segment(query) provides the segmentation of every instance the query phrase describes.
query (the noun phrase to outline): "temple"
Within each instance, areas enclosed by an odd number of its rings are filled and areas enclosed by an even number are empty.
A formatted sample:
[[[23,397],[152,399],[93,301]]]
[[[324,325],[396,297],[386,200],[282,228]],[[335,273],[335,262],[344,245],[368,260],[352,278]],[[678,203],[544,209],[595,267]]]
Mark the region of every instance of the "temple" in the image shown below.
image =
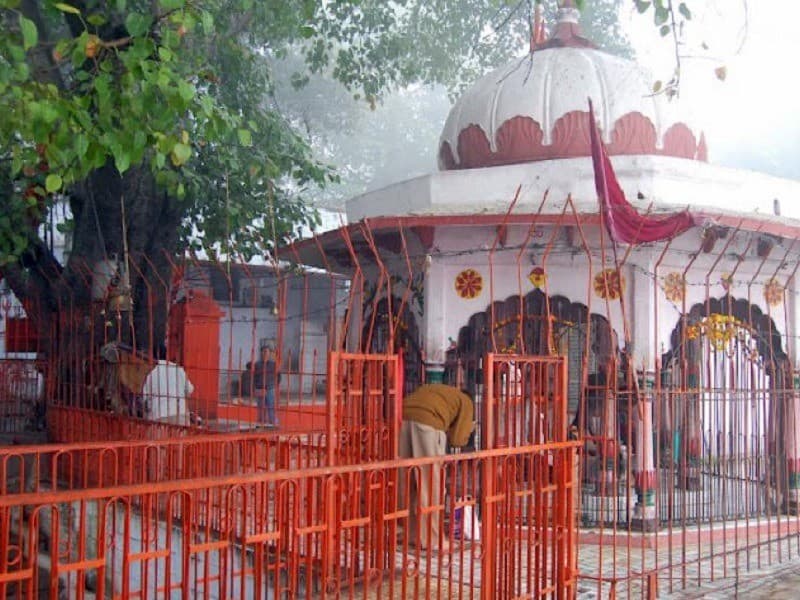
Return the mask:
[[[800,310],[796,274],[800,264],[800,182],[711,164],[703,127],[677,99],[655,92],[647,72],[634,62],[605,53],[581,34],[573,1],[563,1],[549,39],[536,35],[527,53],[479,79],[453,106],[438,141],[438,171],[351,198],[341,227],[282,246],[265,264],[173,258],[173,279],[161,282],[166,307],[152,306],[151,320],[167,319],[167,357],[191,379],[188,422],[151,419],[142,390],[155,358],[118,342],[130,309],[114,286],[120,265],[85,265],[95,296],[90,317],[72,313],[69,297],[60,305],[54,347],[41,347],[19,310],[7,314],[0,365],[0,406],[16,442],[32,417],[45,422],[50,444],[0,447],[0,595],[7,597],[90,597],[235,597],[455,597],[479,598],[657,596],[741,587],[740,573],[796,557],[800,518],[800,386],[797,375]],[[402,397],[425,382],[446,382],[466,390],[476,404],[476,428],[467,448],[440,459],[397,460]],[[409,482],[427,480],[432,469],[440,469],[440,501],[424,508],[442,517],[441,538],[427,550],[409,544]],[[275,350],[275,419],[261,423],[263,393],[253,389],[261,349]],[[87,323],[99,323],[100,351],[78,346]]]
[[[339,230],[293,247],[296,260],[352,274],[355,269],[382,299],[380,319],[402,323],[388,351],[403,352],[407,388],[424,379],[458,383],[480,398],[486,386],[485,354],[514,355],[557,355],[567,357],[566,397],[568,419],[588,445],[582,459],[582,523],[614,523],[654,529],[679,521],[701,522],[764,515],[776,501],[786,511],[794,511],[798,497],[796,411],[792,380],[797,352],[796,239],[800,222],[772,215],[775,199],[791,200],[800,190],[798,182],[708,164],[706,135],[677,101],[653,92],[647,73],[634,62],[608,55],[579,34],[577,10],[565,3],[552,38],[480,79],[454,104],[439,141],[439,171],[354,198],[347,203],[348,235],[358,239],[351,250]],[[502,401],[510,402],[505,433],[533,424],[512,397],[547,383],[513,369],[502,378]],[[592,164],[592,134],[599,132],[595,149],[611,159]],[[663,226],[681,218],[682,227]]]

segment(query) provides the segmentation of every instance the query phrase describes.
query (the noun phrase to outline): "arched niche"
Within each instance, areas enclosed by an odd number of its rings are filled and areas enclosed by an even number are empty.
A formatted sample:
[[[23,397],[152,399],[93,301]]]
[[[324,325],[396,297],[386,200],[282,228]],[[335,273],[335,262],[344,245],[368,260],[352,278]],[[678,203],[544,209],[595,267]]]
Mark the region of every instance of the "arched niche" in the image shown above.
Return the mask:
[[[604,316],[589,311],[587,306],[561,295],[549,296],[537,289],[523,296],[515,295],[493,302],[483,310],[472,314],[461,328],[448,353],[446,380],[453,384],[465,387],[473,394],[479,393],[482,382],[482,361],[486,352],[534,355],[563,355],[568,357],[568,405],[571,418],[577,410],[587,378],[592,373],[615,373],[617,364],[618,346],[617,335]]]
[[[660,374],[662,392],[655,427],[659,433],[660,463],[665,466],[675,463],[679,486],[697,490],[724,483],[732,488],[731,498],[751,497],[753,501],[745,508],[732,501],[714,509],[724,514],[761,513],[766,509],[764,487],[779,489],[786,485],[783,474],[785,431],[784,391],[790,387],[790,364],[782,343],[781,333],[772,318],[747,300],[727,295],[695,304],[677,320],[670,337],[670,349],[662,355]]]

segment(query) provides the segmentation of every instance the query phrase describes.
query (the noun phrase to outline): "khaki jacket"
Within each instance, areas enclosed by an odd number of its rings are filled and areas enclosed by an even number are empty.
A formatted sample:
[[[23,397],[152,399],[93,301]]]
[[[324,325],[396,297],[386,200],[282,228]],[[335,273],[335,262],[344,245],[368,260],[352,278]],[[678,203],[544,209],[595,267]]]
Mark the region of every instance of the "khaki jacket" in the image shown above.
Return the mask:
[[[474,410],[472,400],[457,388],[442,384],[427,384],[420,387],[410,395],[406,396],[403,402],[403,419],[427,425],[436,429],[446,432],[450,445],[458,447],[466,446],[474,426]]]

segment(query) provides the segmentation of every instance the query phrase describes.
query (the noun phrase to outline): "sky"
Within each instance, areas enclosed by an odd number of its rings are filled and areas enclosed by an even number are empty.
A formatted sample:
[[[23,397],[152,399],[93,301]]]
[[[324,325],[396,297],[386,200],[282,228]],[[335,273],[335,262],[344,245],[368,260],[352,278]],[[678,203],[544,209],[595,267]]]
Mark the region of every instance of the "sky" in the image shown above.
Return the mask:
[[[796,0],[695,0],[688,5],[696,12],[685,32],[685,45],[680,51],[687,56],[682,59],[681,103],[692,107],[706,132],[711,163],[750,169],[800,180],[800,112],[798,108],[798,73],[795,65],[800,51],[800,3]],[[667,38],[661,38],[652,22],[652,15],[640,16],[630,4],[621,16],[640,63],[653,71],[655,79],[669,80],[675,63],[674,46]],[[727,74],[724,82],[717,79],[713,69],[724,65]],[[708,51],[702,49],[701,42],[707,43]]]

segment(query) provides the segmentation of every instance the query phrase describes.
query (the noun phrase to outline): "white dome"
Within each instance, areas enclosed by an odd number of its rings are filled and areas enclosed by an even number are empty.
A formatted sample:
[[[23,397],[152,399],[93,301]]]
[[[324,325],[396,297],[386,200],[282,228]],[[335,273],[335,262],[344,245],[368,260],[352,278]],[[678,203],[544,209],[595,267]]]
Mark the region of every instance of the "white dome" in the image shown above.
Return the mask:
[[[530,161],[590,155],[589,141],[588,98],[592,100],[597,120],[610,154],[656,154],[706,160],[706,148],[702,133],[682,119],[677,99],[669,100],[662,94],[653,94],[651,77],[638,64],[586,46],[590,43],[577,36],[575,45],[568,39],[553,38],[546,46],[483,77],[462,96],[450,112],[440,139],[440,169],[482,167]]]

